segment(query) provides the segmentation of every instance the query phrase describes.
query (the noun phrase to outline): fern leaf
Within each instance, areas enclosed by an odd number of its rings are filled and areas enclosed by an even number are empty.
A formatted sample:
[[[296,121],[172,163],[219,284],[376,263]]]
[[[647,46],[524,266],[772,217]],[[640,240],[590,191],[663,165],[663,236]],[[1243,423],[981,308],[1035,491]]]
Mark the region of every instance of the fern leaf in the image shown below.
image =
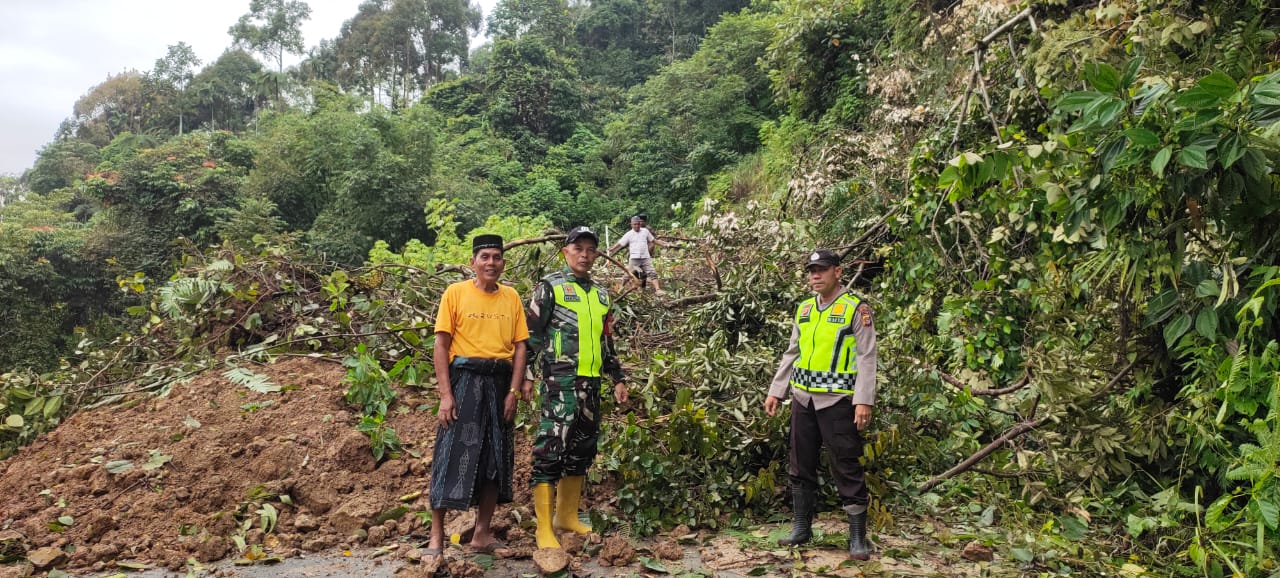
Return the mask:
[[[234,367],[223,373],[223,376],[233,383],[244,386],[252,391],[259,393],[272,393],[281,391],[281,387],[271,382],[266,376],[241,367]]]

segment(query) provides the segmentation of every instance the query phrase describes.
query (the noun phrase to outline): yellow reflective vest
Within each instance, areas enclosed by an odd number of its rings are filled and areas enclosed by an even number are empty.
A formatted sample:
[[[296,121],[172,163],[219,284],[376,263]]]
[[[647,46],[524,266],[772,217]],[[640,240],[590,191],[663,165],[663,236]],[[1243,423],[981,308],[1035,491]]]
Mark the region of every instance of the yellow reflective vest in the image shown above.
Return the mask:
[[[855,325],[855,313],[861,300],[846,293],[841,295],[824,309],[819,309],[816,296],[801,303],[797,309],[795,320],[799,335],[799,356],[793,366],[790,384],[797,389],[813,393],[853,394],[857,373]]]
[[[570,316],[563,318],[558,313],[553,315],[552,324],[547,330],[552,341],[554,357],[549,361],[556,362],[576,358],[577,376],[590,377],[601,377],[604,358],[602,349],[606,318],[610,309],[610,302],[607,294],[594,282],[587,290],[570,278],[552,286],[556,306],[569,310]]]

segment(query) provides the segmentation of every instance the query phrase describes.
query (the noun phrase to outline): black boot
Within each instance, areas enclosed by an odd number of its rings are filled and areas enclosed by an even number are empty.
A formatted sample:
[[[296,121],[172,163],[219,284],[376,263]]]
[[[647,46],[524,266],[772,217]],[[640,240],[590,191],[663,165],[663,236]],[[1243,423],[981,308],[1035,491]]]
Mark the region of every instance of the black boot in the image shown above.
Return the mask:
[[[867,515],[866,506],[857,506],[850,509],[861,510],[856,513],[849,513],[848,517],[850,534],[849,549],[849,555],[851,559],[863,561],[869,560],[871,552],[871,548],[866,538]]]
[[[794,546],[806,543],[812,538],[811,526],[816,506],[816,493],[813,489],[805,488],[799,485],[793,485],[792,491],[794,516],[791,536],[777,540],[779,544],[785,546]]]

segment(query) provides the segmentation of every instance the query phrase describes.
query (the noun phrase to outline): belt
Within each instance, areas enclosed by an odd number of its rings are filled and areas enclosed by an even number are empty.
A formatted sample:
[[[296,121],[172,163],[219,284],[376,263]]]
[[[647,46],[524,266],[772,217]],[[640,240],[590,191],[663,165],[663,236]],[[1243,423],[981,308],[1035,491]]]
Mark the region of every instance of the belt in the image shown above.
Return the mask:
[[[458,356],[454,358],[450,365],[452,367],[462,369],[484,375],[497,375],[510,374],[513,369],[512,364],[509,360],[501,359],[494,359]]]

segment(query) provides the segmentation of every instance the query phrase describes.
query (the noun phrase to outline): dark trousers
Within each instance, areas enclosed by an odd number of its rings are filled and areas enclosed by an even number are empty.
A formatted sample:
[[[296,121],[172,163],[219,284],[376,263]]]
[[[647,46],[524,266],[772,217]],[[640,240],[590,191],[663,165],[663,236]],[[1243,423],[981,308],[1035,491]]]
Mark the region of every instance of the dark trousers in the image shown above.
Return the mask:
[[[859,460],[863,451],[863,442],[854,422],[854,406],[851,399],[845,398],[834,405],[820,410],[794,401],[791,405],[790,458],[789,473],[793,486],[812,488],[817,488],[821,446],[825,445],[828,450],[830,465],[837,489],[845,505],[868,505],[869,495],[865,481],[864,468]]]

